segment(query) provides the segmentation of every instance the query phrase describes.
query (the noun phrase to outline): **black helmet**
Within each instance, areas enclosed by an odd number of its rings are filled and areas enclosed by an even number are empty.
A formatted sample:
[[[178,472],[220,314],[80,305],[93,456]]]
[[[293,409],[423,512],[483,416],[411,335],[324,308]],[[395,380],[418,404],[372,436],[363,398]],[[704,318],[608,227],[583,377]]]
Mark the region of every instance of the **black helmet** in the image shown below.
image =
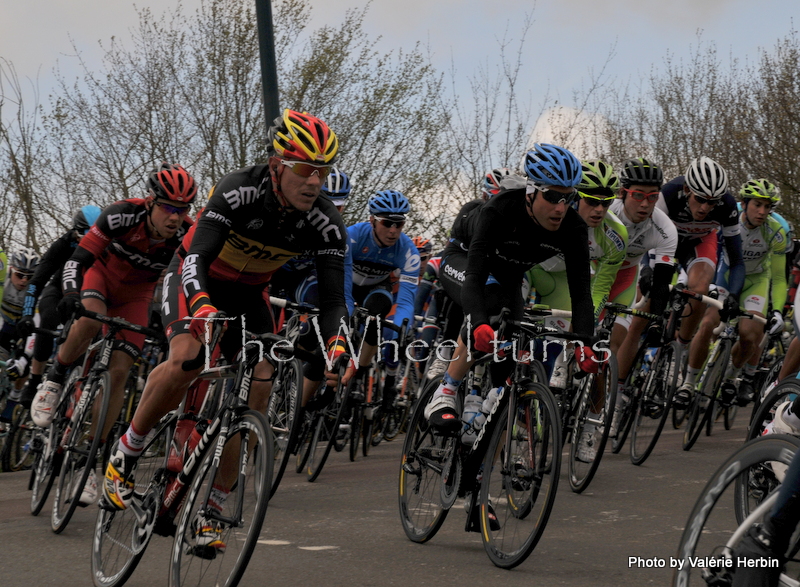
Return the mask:
[[[633,158],[625,162],[619,176],[620,183],[626,188],[633,184],[644,185],[652,185],[660,187],[663,183],[663,173],[658,166],[643,157]]]

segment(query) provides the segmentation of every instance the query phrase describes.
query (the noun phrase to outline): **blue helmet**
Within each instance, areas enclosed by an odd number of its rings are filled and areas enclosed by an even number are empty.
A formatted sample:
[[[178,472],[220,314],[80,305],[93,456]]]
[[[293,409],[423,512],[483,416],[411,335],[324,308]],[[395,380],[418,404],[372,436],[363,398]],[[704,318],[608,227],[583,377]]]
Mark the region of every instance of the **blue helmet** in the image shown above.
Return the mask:
[[[329,197],[336,206],[340,206],[344,205],[352,189],[351,184],[347,175],[335,167],[333,167],[321,189],[322,193]]]
[[[406,215],[410,210],[410,206],[408,200],[401,192],[394,190],[385,190],[375,193],[370,197],[368,205],[370,214],[375,215]]]
[[[524,165],[525,171],[529,179],[537,185],[575,187],[580,183],[582,176],[582,168],[579,159],[567,149],[550,144],[542,144],[536,143],[533,149],[526,154]]]
[[[73,229],[83,234],[87,233],[91,226],[95,223],[101,212],[100,207],[93,205],[84,206],[76,212],[73,218]]]

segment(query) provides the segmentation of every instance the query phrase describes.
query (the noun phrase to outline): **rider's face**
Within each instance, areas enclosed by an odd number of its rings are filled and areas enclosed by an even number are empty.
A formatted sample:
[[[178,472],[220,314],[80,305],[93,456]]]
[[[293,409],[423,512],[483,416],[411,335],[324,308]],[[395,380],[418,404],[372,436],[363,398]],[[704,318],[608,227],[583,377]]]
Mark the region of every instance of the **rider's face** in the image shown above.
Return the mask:
[[[279,179],[280,190],[289,205],[294,208],[301,211],[309,211],[313,206],[320,193],[324,178],[320,177],[320,173],[314,173],[307,177],[300,176],[287,166],[280,164],[279,159],[275,158],[272,163]]]
[[[152,200],[152,211],[150,219],[157,234],[166,239],[173,237],[177,232],[190,209],[190,205],[184,205],[178,202],[160,202],[156,200]]]
[[[764,224],[772,208],[771,202],[769,200],[753,198],[748,200],[744,208],[747,222],[754,227],[758,227]]]
[[[660,190],[657,186],[633,184],[628,188],[623,188],[619,191],[624,197],[624,210],[627,217],[636,224],[643,222],[652,216],[655,207],[657,202],[657,197]]]
[[[547,201],[541,193],[537,193],[527,196],[533,198],[529,211],[533,218],[545,229],[551,231],[557,231],[560,227],[565,216],[569,205],[564,201],[554,204]],[[559,186],[548,186],[546,189],[567,195],[575,191],[574,188],[570,188]]]

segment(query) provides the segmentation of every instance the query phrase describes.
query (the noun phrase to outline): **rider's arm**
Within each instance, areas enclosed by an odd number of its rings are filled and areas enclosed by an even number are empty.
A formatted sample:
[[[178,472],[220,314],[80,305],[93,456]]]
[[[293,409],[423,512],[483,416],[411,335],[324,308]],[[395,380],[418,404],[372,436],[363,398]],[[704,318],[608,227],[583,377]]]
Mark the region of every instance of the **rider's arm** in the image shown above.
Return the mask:
[[[500,214],[497,208],[490,206],[482,208],[480,216],[475,223],[474,231],[469,242],[468,258],[464,281],[461,294],[461,301],[465,316],[469,317],[473,329],[489,322],[489,316],[485,306],[484,293],[484,286],[491,272],[490,264],[497,248],[495,240],[502,238],[507,229],[506,222]]]
[[[787,236],[783,228],[780,228],[773,237],[770,248],[771,296],[771,303],[772,309],[782,313],[787,297],[787,292],[788,286],[786,276],[786,257],[785,253],[788,240]]]
[[[603,222],[595,231],[601,239],[603,254],[598,261],[598,265],[592,284],[592,298],[595,311],[595,320],[599,317],[604,305],[608,299],[611,288],[616,278],[618,271],[626,257],[628,236],[625,227],[620,222],[610,223]]]
[[[731,293],[737,296],[740,294],[743,288],[745,279],[745,267],[743,259],[741,235],[737,234],[730,236],[724,236],[724,245],[727,252],[730,265],[729,284],[729,289]]]
[[[5,282],[6,282],[8,266],[8,262],[6,253],[0,249],[0,300],[3,300]],[[0,318],[0,324],[2,321]]]
[[[588,233],[585,223],[571,228],[569,238],[564,240],[568,243],[562,248],[567,269],[567,278],[572,306],[572,325],[575,333],[585,335],[594,335],[594,316],[592,303],[590,273],[588,241]]]
[[[396,303],[397,305],[394,316],[394,322],[399,325],[404,319],[408,319],[409,325],[413,325],[414,309],[414,304],[419,277],[420,258],[416,248],[413,243],[407,235],[403,234],[401,238],[402,242],[406,245],[406,250],[402,253],[401,257],[404,261],[403,267],[400,267],[400,272],[399,287],[396,296]]]
[[[50,279],[69,259],[75,250],[77,245],[71,230],[55,241],[47,250],[35,270],[34,275],[29,284],[23,306],[23,316],[33,316],[38,298],[42,290]]]
[[[345,291],[347,281],[345,273],[346,252],[348,248],[348,233],[340,217],[327,207],[333,208],[332,203],[319,201],[320,208],[338,225],[338,230],[330,231],[324,242],[320,241],[316,259],[319,287],[320,315],[320,328],[326,344],[330,347],[332,340],[337,336],[341,322],[347,322],[348,312]],[[352,268],[349,273],[352,277]]]
[[[344,292],[346,305],[348,312],[348,314],[352,316],[355,304],[352,292],[353,274],[353,252],[354,240],[349,237],[349,232],[346,232],[346,247],[344,263]]]
[[[678,231],[670,219],[659,211],[654,213],[652,218],[660,238],[659,244],[653,249],[654,259],[653,277],[650,294],[650,312],[659,315],[664,311],[669,297],[669,286],[675,271],[675,255],[678,243]]]

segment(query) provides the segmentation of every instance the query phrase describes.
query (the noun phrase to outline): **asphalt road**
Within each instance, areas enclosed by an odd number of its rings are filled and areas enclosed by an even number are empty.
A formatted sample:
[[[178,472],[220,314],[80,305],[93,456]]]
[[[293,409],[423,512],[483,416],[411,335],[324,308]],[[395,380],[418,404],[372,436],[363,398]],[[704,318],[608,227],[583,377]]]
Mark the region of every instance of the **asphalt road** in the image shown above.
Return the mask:
[[[648,461],[641,468],[630,464],[626,446],[618,456],[607,451],[595,479],[583,495],[571,493],[564,465],[555,506],[539,545],[527,561],[511,572],[494,567],[485,553],[478,534],[463,532],[465,514],[459,499],[438,534],[426,545],[411,543],[402,530],[397,507],[397,476],[403,436],[374,448],[369,457],[350,462],[345,453],[333,453],[315,484],[290,470],[269,506],[259,545],[240,585],[258,587],[266,585],[385,586],[461,585],[546,586],[620,586],[668,585],[671,570],[629,567],[629,556],[667,559],[675,553],[684,524],[699,493],[716,467],[744,441],[744,424],[740,420],[730,432],[718,426],[711,437],[702,436],[690,453],[680,450],[681,432],[668,428]],[[89,558],[96,508],[80,509],[61,536],[50,532],[50,503],[37,518],[29,514],[28,472],[0,474],[0,585],[5,587],[49,585],[67,587],[91,585]],[[166,585],[170,540],[156,536],[127,586],[146,587]]]

